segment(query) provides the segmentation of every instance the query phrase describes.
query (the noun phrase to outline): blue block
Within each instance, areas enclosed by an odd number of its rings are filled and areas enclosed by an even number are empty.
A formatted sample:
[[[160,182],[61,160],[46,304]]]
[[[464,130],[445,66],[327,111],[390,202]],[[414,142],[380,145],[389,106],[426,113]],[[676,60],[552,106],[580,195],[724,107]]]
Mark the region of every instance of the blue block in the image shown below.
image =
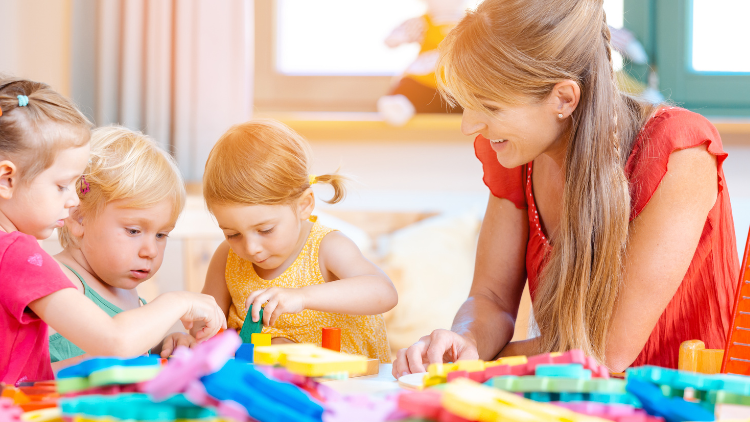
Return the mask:
[[[215,418],[217,414],[215,410],[198,406],[191,403],[181,394],[175,395],[162,402],[155,402],[146,395],[138,393],[130,393],[113,396],[91,395],[60,399],[59,403],[62,413],[65,417],[82,416],[92,419],[105,419],[152,421],[188,420]]]
[[[664,396],[659,388],[651,383],[629,378],[626,387],[627,391],[635,396],[642,403],[643,407],[649,414],[662,417],[668,422],[697,421],[715,421],[715,415],[708,411],[699,404],[688,402],[680,398],[668,398]]]
[[[543,392],[530,392],[523,395],[526,397],[528,393],[528,398],[535,401],[540,402],[548,402],[553,401],[552,394],[553,393]]]
[[[115,358],[94,358],[83,361],[77,364],[60,370],[57,374],[57,378],[70,378],[87,377],[93,372],[118,366],[132,367],[149,366],[161,366],[161,358],[149,356],[139,356],[139,357],[127,359]]]
[[[575,392],[563,392],[559,393],[559,401],[566,402],[570,402],[585,401],[586,399],[586,395],[585,393]]]
[[[322,420],[323,407],[312,399],[295,385],[270,379],[246,363],[235,359],[229,361],[217,372],[201,378],[207,392],[213,397],[219,400],[233,400],[243,406],[251,417],[259,421],[268,422],[296,421],[303,422],[318,422]]]
[[[235,358],[246,362],[253,363],[254,361],[254,345],[251,343],[242,343],[239,347],[235,354]]]

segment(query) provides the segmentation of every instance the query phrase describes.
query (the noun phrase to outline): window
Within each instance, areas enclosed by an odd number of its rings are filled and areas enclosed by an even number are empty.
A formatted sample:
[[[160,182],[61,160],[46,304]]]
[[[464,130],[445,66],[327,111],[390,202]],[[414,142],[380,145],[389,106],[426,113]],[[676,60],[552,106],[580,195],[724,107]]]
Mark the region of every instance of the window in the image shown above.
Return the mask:
[[[643,44],[659,77],[659,89],[666,98],[681,106],[708,116],[750,116],[750,65],[749,58],[750,33],[746,24],[750,3],[744,0],[625,0],[625,27],[633,31]],[[629,71],[643,80],[647,70],[630,66]]]

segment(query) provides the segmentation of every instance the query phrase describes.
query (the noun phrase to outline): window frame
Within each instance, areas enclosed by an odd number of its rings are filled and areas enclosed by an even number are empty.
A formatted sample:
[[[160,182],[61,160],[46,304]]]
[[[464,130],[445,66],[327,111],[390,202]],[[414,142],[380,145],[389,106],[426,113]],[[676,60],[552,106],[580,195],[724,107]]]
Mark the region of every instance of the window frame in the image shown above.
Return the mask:
[[[712,116],[750,116],[750,73],[710,72],[697,72],[692,67],[692,0],[625,0],[625,27],[633,32],[643,44],[659,77],[659,89],[668,100],[693,111]],[[625,70],[638,79],[645,82],[648,76],[648,66],[627,65]],[[748,90],[737,89],[743,86]]]

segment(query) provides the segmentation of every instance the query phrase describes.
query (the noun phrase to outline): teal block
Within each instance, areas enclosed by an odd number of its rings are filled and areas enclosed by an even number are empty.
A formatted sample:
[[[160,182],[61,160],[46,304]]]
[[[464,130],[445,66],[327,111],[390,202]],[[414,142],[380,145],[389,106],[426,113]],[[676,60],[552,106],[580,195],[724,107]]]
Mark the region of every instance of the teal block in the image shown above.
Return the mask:
[[[535,373],[536,377],[553,377],[574,378],[591,379],[591,370],[585,370],[581,364],[566,364],[562,365],[548,364],[541,364],[536,366]]]
[[[147,395],[138,393],[131,393],[114,396],[107,396],[95,395],[70,398],[61,398],[59,404],[64,417],[82,416],[93,419],[111,419],[141,421],[162,421],[207,419],[214,418],[217,414],[215,410],[194,405],[181,394],[173,396],[164,401],[158,403],[151,400]]]
[[[740,395],[750,396],[750,377],[734,375],[727,375],[723,374],[714,376],[714,382],[711,386],[710,390],[723,390]]]
[[[599,393],[589,393],[587,399],[591,401],[608,404],[627,404],[634,405],[638,404],[637,408],[641,406],[640,405],[635,397],[629,394],[621,394]]]
[[[243,343],[251,343],[251,338],[253,333],[261,333],[263,326],[263,308],[260,309],[258,322],[252,322],[252,313],[249,309],[248,311],[241,330],[239,335]]]
[[[525,393],[524,396],[525,397],[532,400],[539,402],[549,402],[553,401],[553,399],[552,394],[545,392],[531,392],[529,393]]]
[[[566,402],[573,402],[584,401],[586,400],[586,396],[584,393],[572,392],[563,392],[559,393],[559,401]]]

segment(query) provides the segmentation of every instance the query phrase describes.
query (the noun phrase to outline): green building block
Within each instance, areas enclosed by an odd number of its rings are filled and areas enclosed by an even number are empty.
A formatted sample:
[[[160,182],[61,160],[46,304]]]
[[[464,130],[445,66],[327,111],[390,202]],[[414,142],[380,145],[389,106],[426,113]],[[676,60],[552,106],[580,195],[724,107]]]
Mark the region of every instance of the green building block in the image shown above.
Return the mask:
[[[263,308],[260,309],[258,322],[252,322],[252,313],[250,309],[248,311],[241,330],[239,335],[243,343],[252,343],[251,339],[252,333],[261,333],[263,326]]]
[[[516,376],[501,376],[497,377],[493,377],[485,383],[491,387],[506,391],[515,392],[520,391],[516,389],[516,384],[518,377]]]
[[[725,391],[709,391],[706,397],[708,402],[715,404],[730,404],[743,405],[747,406],[750,405],[750,396],[745,396]]]
[[[587,382],[587,392],[592,393],[599,393],[622,394],[626,393],[625,387],[626,383],[624,380],[616,379],[605,379],[599,378],[597,379],[593,379]]]
[[[95,387],[107,385],[120,384],[132,384],[152,379],[161,371],[162,367],[146,366],[139,367],[135,366],[130,367],[126,366],[114,366],[112,367],[92,372],[89,377],[89,383],[91,387]]]

